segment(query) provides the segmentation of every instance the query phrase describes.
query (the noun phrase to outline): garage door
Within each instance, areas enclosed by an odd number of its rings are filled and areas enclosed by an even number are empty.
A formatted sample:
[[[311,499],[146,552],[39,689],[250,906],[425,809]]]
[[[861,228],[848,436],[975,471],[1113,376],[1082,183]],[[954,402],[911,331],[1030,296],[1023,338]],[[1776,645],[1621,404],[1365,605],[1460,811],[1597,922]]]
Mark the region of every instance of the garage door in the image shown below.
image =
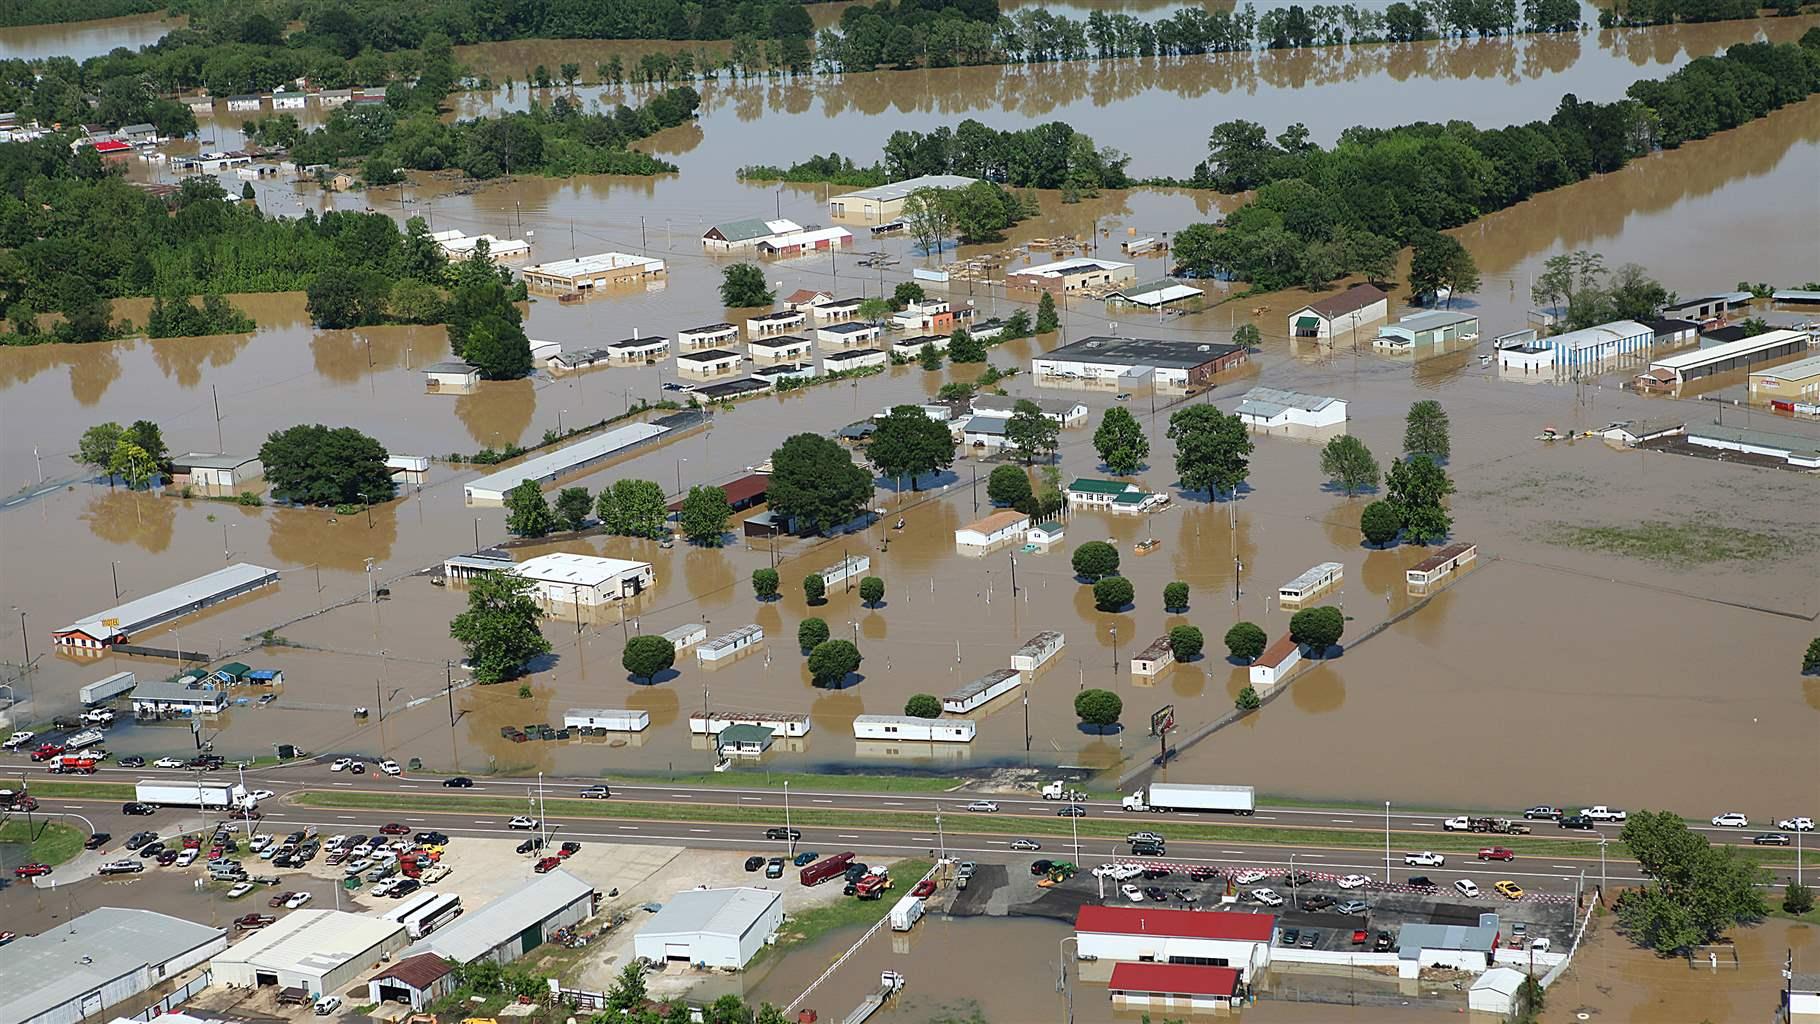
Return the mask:
[[[691,946],[686,943],[679,944],[667,942],[664,946],[664,955],[666,960],[679,960],[687,962],[691,960]]]

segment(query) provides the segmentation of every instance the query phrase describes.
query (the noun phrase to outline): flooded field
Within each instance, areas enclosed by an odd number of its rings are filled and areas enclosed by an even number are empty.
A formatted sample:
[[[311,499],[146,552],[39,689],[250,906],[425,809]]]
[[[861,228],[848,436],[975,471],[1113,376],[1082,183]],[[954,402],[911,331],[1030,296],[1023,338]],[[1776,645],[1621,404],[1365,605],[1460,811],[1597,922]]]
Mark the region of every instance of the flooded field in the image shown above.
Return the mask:
[[[184,26],[186,17],[168,18],[158,14],[151,14],[57,24],[0,28],[0,60],[68,56],[79,62],[106,54],[119,47],[135,50],[154,43],[173,29]]]

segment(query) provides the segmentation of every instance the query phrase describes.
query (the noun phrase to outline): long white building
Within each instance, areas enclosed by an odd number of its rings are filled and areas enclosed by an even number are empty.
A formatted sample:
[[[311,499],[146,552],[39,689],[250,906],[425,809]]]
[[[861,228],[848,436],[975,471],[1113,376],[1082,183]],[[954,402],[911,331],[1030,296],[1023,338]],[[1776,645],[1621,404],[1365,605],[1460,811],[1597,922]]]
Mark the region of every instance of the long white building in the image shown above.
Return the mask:
[[[464,488],[466,502],[471,505],[479,501],[502,502],[507,492],[527,479],[542,485],[550,483],[562,476],[601,463],[649,443],[669,432],[669,428],[649,423],[632,423],[554,450],[471,481]]]

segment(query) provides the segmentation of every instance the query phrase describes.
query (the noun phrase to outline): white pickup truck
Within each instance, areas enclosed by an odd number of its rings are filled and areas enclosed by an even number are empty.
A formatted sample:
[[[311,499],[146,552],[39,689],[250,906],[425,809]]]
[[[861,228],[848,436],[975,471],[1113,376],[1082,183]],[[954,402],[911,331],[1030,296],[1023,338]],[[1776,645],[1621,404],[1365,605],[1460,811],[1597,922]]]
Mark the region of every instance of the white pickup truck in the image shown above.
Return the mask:
[[[1594,821],[1605,822],[1624,823],[1627,819],[1627,812],[1621,809],[1612,809],[1605,805],[1596,805],[1582,810],[1582,815]]]
[[[1440,867],[1445,865],[1445,856],[1431,851],[1424,851],[1419,853],[1406,853],[1405,858],[1406,865],[1430,867]]]

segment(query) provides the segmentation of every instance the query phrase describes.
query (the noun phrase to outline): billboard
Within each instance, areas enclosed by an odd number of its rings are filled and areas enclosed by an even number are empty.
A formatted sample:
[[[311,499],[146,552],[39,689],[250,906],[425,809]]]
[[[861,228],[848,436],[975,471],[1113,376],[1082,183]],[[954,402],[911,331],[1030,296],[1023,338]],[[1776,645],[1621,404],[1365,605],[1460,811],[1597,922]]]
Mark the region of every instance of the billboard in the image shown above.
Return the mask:
[[[1150,735],[1155,736],[1160,736],[1175,729],[1175,709],[1173,704],[1164,706],[1151,714]]]

